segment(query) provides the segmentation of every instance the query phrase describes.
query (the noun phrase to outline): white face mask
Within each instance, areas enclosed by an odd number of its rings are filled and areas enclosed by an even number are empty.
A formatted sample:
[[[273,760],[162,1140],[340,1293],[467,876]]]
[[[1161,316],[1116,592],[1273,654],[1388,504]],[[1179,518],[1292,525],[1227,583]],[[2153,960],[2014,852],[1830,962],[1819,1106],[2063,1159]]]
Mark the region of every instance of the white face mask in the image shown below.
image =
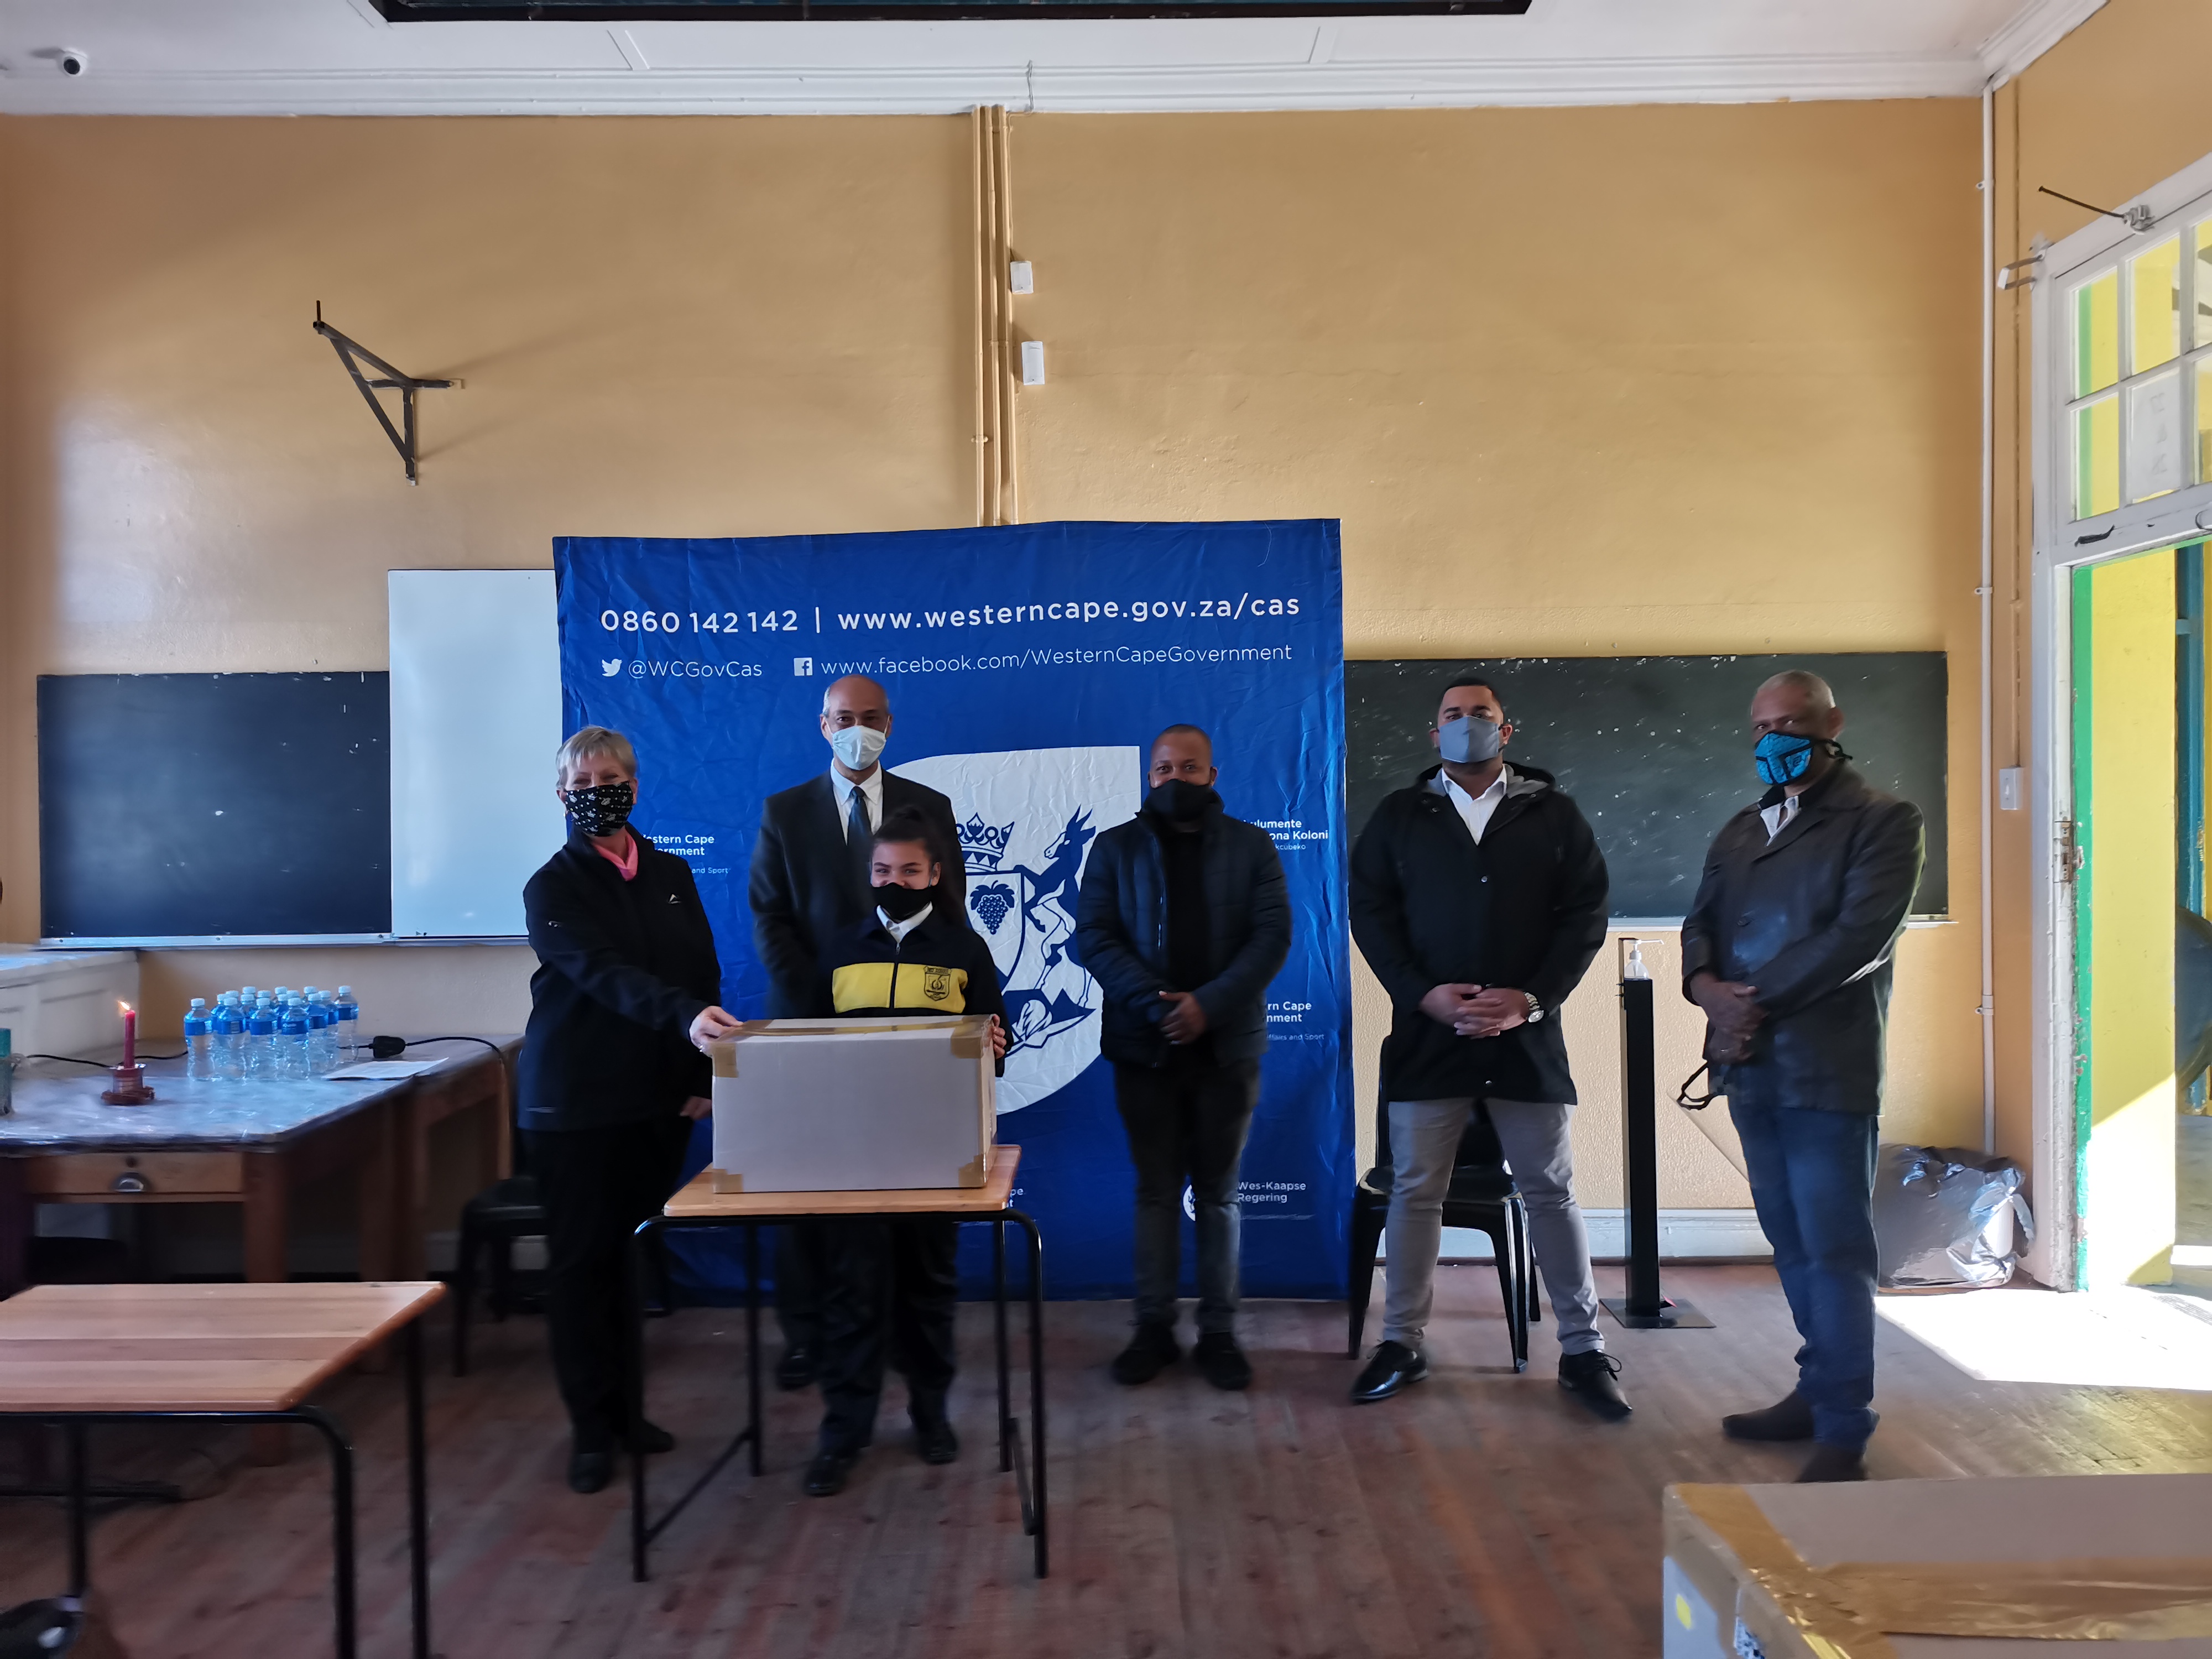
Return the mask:
[[[887,738],[883,732],[858,724],[838,730],[830,738],[830,745],[838,760],[854,772],[865,772],[874,764],[886,744]]]

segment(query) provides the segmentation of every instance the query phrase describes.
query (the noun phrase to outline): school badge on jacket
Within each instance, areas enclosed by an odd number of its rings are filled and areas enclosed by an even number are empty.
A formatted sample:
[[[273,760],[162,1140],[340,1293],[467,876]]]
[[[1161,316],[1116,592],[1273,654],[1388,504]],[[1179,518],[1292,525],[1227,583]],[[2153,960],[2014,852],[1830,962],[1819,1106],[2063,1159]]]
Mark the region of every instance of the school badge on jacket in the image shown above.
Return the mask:
[[[1073,957],[1078,886],[1091,844],[1099,832],[1133,817],[1141,804],[1141,753],[1137,748],[1103,746],[939,756],[897,765],[899,775],[941,791],[951,801],[967,880],[969,922],[988,944],[1002,981],[1010,1030],[1006,1073],[997,1089],[1001,1115],[1042,1100],[1071,1082],[1098,1056],[1100,992]]]

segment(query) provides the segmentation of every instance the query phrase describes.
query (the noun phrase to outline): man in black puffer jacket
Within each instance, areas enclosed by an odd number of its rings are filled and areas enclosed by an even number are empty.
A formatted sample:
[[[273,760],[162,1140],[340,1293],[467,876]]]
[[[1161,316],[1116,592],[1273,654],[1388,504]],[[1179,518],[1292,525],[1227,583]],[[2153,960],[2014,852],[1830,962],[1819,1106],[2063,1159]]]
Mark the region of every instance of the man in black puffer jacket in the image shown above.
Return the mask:
[[[1557,1012],[1589,968],[1607,933],[1608,878],[1586,819],[1546,773],[1505,763],[1502,752],[1512,732],[1493,687],[1470,678],[1446,687],[1431,734],[1443,763],[1379,805],[1352,853],[1350,917],[1355,940],[1393,1003],[1393,1028],[1382,1055],[1391,1157],[1386,1314],[1382,1343],[1352,1390],[1355,1401],[1381,1401],[1428,1374],[1422,1347],[1441,1236],[1442,1206],[1470,1113],[1486,1110],[1528,1210],[1532,1243],[1559,1321],[1561,1384],[1604,1419],[1630,1414],[1595,1324],[1597,1304],[1584,1225],[1572,1194],[1569,1125],[1576,1094]]]
[[[1101,1051],[1115,1067],[1116,1097],[1136,1170],[1136,1335],[1113,1364],[1117,1381],[1146,1382],[1181,1353],[1172,1331],[1177,1315],[1181,1194],[1187,1179],[1192,1190],[1199,1249],[1198,1362],[1210,1382],[1225,1389],[1248,1387],[1252,1372],[1234,1336],[1237,1284],[1238,1167],[1258,1097],[1261,1057],[1267,1045],[1266,989],[1288,957],[1291,926],[1284,873],[1268,832],[1227,816],[1212,787],[1218,776],[1207,734],[1187,724],[1164,730],[1152,749],[1146,807],[1135,819],[1102,833],[1090,853],[1079,896],[1077,955],[1105,991]]]

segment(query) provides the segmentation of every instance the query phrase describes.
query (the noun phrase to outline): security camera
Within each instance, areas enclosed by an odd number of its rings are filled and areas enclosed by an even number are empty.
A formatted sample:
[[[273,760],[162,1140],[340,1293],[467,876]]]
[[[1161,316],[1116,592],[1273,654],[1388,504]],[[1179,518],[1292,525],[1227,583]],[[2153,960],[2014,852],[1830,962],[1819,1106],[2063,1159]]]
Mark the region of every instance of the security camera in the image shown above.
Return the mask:
[[[58,67],[64,74],[73,76],[81,76],[88,71],[89,60],[88,53],[76,49],[61,49],[56,56]]]

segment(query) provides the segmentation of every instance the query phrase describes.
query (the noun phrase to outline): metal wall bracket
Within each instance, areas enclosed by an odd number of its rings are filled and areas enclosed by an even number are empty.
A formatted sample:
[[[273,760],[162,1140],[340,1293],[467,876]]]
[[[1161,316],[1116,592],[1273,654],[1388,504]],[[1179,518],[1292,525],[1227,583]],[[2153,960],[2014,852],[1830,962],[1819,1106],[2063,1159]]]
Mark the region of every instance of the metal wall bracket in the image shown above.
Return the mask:
[[[349,374],[403,460],[410,485],[418,484],[415,393],[421,389],[452,389],[461,385],[459,380],[407,376],[323,320],[318,301],[313,330],[331,343]],[[398,389],[402,395],[402,425],[396,428],[376,392],[381,389]],[[381,378],[369,379],[362,369],[364,362]]]

